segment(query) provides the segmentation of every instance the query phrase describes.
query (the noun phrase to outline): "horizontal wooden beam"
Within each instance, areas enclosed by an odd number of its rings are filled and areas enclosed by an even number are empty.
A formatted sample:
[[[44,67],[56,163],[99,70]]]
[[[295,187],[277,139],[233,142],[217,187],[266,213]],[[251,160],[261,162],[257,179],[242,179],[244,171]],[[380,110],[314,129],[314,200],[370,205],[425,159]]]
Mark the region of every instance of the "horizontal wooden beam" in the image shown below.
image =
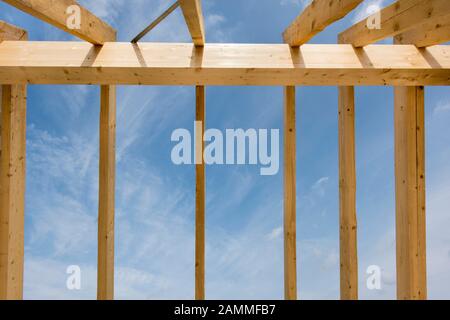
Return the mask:
[[[450,46],[435,46],[424,49],[419,49],[412,45],[374,45],[356,49],[349,45],[304,45],[298,48],[292,48],[288,45],[280,44],[257,45],[253,44],[209,44],[204,47],[198,48],[191,44],[148,43],[136,44],[114,42],[108,43],[101,47],[82,42],[35,42],[5,41],[0,43],[0,83],[63,84],[117,84],[140,85],[326,85],[450,85]]]
[[[424,47],[441,44],[445,43],[450,41],[450,14],[449,14],[434,21],[429,22],[419,27],[410,30],[395,37],[398,39],[399,43],[412,44],[416,45],[418,47]]]
[[[339,42],[351,44],[356,47],[360,47],[371,44],[389,37],[395,36],[426,23],[432,23],[444,16],[450,14],[450,0],[398,0],[398,1],[380,11],[381,16],[379,28],[368,29],[366,19],[354,25],[339,35]]]
[[[195,45],[198,46],[203,46],[205,43],[205,36],[203,16],[202,11],[201,0],[178,0],[180,5],[192,38]]]
[[[101,44],[116,40],[116,31],[110,26],[83,7],[79,5],[77,1],[73,0],[60,0],[56,1],[42,0],[1,0],[23,11],[54,26],[67,32],[77,37],[94,44]],[[80,10],[80,20],[79,27],[72,28],[68,23],[73,13],[69,10],[71,6],[77,6]]]
[[[0,21],[0,41],[9,40],[19,40],[17,41],[23,40],[27,40],[28,36],[28,35],[27,31],[17,27],[9,24],[3,21]]]
[[[284,42],[289,44],[292,46],[298,46],[308,42],[312,37],[323,30],[331,24],[343,18],[364,0],[342,0],[338,1],[332,0],[313,0],[309,6],[304,9],[304,10],[284,32],[283,35]]]

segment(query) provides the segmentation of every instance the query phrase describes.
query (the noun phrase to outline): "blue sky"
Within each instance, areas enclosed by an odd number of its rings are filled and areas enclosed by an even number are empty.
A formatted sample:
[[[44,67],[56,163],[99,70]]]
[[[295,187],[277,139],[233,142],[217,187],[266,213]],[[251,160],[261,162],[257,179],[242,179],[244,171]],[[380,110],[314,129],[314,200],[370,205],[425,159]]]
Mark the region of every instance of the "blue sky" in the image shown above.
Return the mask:
[[[118,88],[117,146],[116,297],[123,299],[192,299],[194,295],[194,204],[195,170],[193,166],[174,166],[170,159],[172,144],[170,137],[173,129],[193,127],[195,104],[194,87],[126,87]],[[96,299],[99,88],[94,86],[29,86],[28,110],[25,276],[25,299]],[[259,166],[213,166],[207,168],[207,216],[206,283],[207,297],[211,299],[283,299],[282,172],[274,176],[259,176]],[[297,87],[298,147],[297,170],[298,268],[299,297],[303,299],[337,299],[339,295],[339,274],[337,92],[336,87]],[[385,87],[359,87],[356,91],[358,248],[359,252],[360,296],[364,299],[395,299],[395,214],[393,128],[393,89]],[[450,119],[450,88],[429,86],[426,91],[427,187],[427,243],[429,298],[450,298],[450,214],[450,137],[448,130]],[[203,0],[207,42],[280,43],[282,32],[308,1],[292,0]],[[283,96],[281,87],[207,87],[207,128],[282,129]],[[165,0],[85,0],[80,2],[117,29],[119,41],[129,41],[172,2]],[[0,18],[28,30],[31,40],[78,40],[0,2]],[[178,10],[143,40],[153,41],[191,42],[182,14]],[[393,1],[367,1],[350,15],[313,39],[312,43],[336,43],[337,34],[364,16],[365,8],[372,3],[386,5]],[[66,290],[66,267],[79,264],[82,271],[82,288],[79,292]],[[382,269],[382,289],[376,292],[366,289],[366,268],[378,264]]]

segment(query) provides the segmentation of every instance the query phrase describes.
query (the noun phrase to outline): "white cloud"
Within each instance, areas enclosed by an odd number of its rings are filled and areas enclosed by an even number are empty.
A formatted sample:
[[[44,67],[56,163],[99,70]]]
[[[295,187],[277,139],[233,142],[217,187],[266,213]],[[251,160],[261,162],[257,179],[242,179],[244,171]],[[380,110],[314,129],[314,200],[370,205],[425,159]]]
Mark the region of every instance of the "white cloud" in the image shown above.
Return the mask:
[[[390,0],[370,0],[368,1],[364,1],[358,8],[355,12],[353,17],[352,19],[352,23],[356,23],[366,18],[385,7],[388,2],[393,2]]]
[[[128,88],[120,88],[118,108],[118,165],[116,227],[116,292],[119,299],[138,299],[193,298],[194,276],[194,202],[192,181],[184,182],[173,175],[168,177],[142,154],[133,152],[137,144],[155,142],[161,132],[180,123],[185,116],[194,118],[180,101],[194,101],[186,88]],[[26,249],[25,298],[53,298],[94,299],[96,295],[96,228],[98,181],[98,122],[92,113],[98,113],[98,105],[88,105],[91,90],[86,87],[62,88],[61,98],[64,128],[60,133],[34,126],[29,127],[28,148],[28,186],[27,231],[31,230]],[[260,184],[251,171],[233,168],[215,181],[207,181],[216,188],[208,188],[207,261],[207,298],[283,298],[282,181],[272,180],[266,185]],[[337,298],[339,293],[338,237],[329,235],[321,223],[325,218],[313,218],[313,213],[327,211],[330,200],[324,201],[334,177],[322,177],[299,194],[299,228],[313,229],[313,221],[323,233],[307,239],[299,232],[298,250],[300,298]],[[449,240],[446,227],[450,222],[447,213],[449,191],[445,186],[433,187],[429,199],[429,284],[436,297],[448,297]],[[363,298],[395,297],[395,238],[392,230],[382,230],[373,248],[360,251],[360,283]],[[92,10],[112,23],[121,33],[122,41],[132,37],[153,18],[146,13],[156,14],[168,5],[169,1],[152,2],[135,0],[133,10],[127,11],[127,19],[116,19],[125,1],[85,1]],[[184,21],[178,11],[149,36],[149,40],[190,41]],[[230,39],[237,26],[226,29],[227,18],[210,10],[205,13],[208,36],[215,41]],[[366,292],[364,288],[364,268],[371,264],[382,265],[384,290],[380,293]],[[69,264],[80,264],[83,272],[82,292],[72,292],[65,289],[66,269]],[[239,217],[227,227],[210,222],[223,216],[226,221]],[[247,199],[253,198],[251,210],[244,210]],[[295,0],[281,0],[300,6],[307,2]],[[54,96],[39,102],[39,107],[45,107]],[[84,114],[88,114],[91,122],[85,121]],[[30,109],[31,116],[36,117],[36,111]],[[333,211],[337,222],[338,213]]]
[[[281,237],[283,233],[283,227],[278,227],[274,229],[267,235],[267,237],[269,240],[273,240],[277,239]]]
[[[450,101],[442,101],[434,108],[433,113],[433,115],[436,115],[441,114],[441,113],[450,111]]]
[[[281,0],[280,3],[282,6],[289,5],[294,5],[299,7],[304,8],[312,2],[312,0]]]
[[[325,188],[329,180],[329,177],[322,177],[316,181],[312,187],[313,192],[314,191],[318,193],[317,194],[323,197],[325,194]]]

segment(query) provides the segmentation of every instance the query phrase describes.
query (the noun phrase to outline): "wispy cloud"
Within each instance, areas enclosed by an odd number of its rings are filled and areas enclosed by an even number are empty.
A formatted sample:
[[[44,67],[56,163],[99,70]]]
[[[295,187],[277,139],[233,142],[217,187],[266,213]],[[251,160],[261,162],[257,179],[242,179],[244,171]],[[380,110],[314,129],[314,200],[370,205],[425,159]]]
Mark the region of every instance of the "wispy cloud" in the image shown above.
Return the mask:
[[[280,3],[282,6],[289,5],[294,5],[299,7],[304,8],[312,2],[312,0],[281,0]]]
[[[449,112],[450,110],[450,101],[440,101],[437,106],[434,108],[433,113],[435,115],[437,115],[445,112]]]
[[[123,299],[137,299],[194,298],[194,232],[195,218],[194,167],[175,168],[170,162],[170,133],[174,128],[190,126],[194,118],[195,102],[193,88],[173,87],[119,87],[118,100],[116,239],[116,297]],[[83,86],[42,88],[30,86],[28,144],[25,288],[26,299],[96,299],[97,218],[98,204],[98,88]],[[281,175],[263,179],[249,167],[208,168],[207,184],[206,269],[207,298],[282,299],[283,293],[283,196]],[[298,171],[298,268],[300,297],[336,299],[339,295],[338,179],[327,171],[309,172],[324,153],[318,152],[313,161],[301,162]],[[386,222],[373,219],[359,230],[361,298],[395,298],[395,242],[394,225],[386,227]],[[447,213],[449,189],[445,186],[450,179],[440,167],[438,171],[442,185],[430,179],[428,187],[428,211],[429,281],[432,297],[448,297],[449,240],[445,227],[450,223]],[[170,1],[133,0],[133,10],[124,10],[127,0],[96,1],[84,0],[83,3],[118,29],[120,41],[128,41],[169,5]],[[255,100],[230,112],[223,102],[208,96],[208,123],[234,127],[236,119],[243,119],[256,125],[281,126],[282,95],[270,94],[255,94]],[[219,2],[205,2],[205,19],[207,36],[210,41],[232,41],[241,26],[235,17],[224,13]],[[146,41],[191,41],[182,14],[177,11],[147,37]],[[365,269],[373,263],[382,267],[383,291],[374,293],[365,289]],[[82,291],[69,291],[66,287],[66,267],[72,264],[80,265],[82,272]],[[362,134],[363,141],[381,141],[366,150],[372,157],[385,158],[388,138],[377,132],[371,140]],[[45,33],[33,28],[38,39],[70,39],[52,27],[45,27]],[[373,210],[359,196],[369,191],[358,188],[358,217],[365,221]],[[445,146],[433,143],[443,132],[432,131],[430,146],[447,164]],[[315,106],[308,102],[308,97],[301,96],[300,122]],[[365,172],[376,172],[377,162],[360,157]],[[310,1],[282,0],[281,4],[302,7]],[[301,138],[329,147],[324,139],[308,135]],[[448,104],[443,102],[436,107],[435,114],[446,114]],[[336,112],[320,115],[320,120],[335,121]],[[368,2],[386,6],[388,1],[366,1],[364,7]],[[380,170],[382,178],[376,182],[386,183],[386,172]],[[443,117],[430,117],[430,128],[435,128],[434,119]],[[305,140],[301,140],[298,150],[305,150]],[[337,162],[337,155],[333,155],[327,162]],[[391,211],[390,207],[380,205],[380,210]],[[48,95],[37,95],[45,90],[53,91]],[[437,171],[431,166],[429,173]]]

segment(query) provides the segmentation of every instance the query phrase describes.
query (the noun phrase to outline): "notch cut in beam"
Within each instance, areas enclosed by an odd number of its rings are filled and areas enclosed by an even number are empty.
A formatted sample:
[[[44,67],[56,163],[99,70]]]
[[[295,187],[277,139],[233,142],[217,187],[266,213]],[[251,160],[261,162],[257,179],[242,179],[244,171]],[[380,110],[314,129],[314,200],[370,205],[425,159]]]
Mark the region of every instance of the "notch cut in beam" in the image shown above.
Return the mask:
[[[289,86],[284,88],[284,128],[285,132],[284,145],[284,232],[284,278],[285,300],[297,300],[297,269],[296,246],[296,107],[295,86]]]
[[[356,203],[356,177],[355,154],[355,111],[354,90],[353,86],[339,87],[339,173],[340,177],[339,181],[340,201],[340,295],[342,300],[358,300],[358,266],[357,243],[357,226]]]
[[[203,138],[203,134],[205,130],[205,86],[196,86],[196,119],[197,123],[196,128],[196,206],[196,220],[195,257],[195,300],[205,300],[205,166],[203,160],[204,143]]]
[[[175,10],[179,7],[179,2],[177,1],[171,6],[162,14],[151,23],[130,42],[132,43],[136,43],[138,42],[146,35],[152,30],[167,17]]]
[[[298,48],[292,48],[287,45],[208,44],[199,49],[190,44],[174,44],[146,43],[135,45],[128,43],[106,43],[102,48],[80,42],[15,42],[5,41],[0,43],[0,83],[67,84],[111,84],[146,85],[303,85],[450,85],[450,46],[435,46],[420,50],[412,45],[375,45],[355,50],[351,45],[304,45]]]
[[[106,42],[115,41],[116,37],[116,31],[110,26],[85,8],[79,5],[77,1],[73,0],[60,0],[56,1],[42,0],[1,0],[29,14],[54,26],[79,38],[97,45],[101,45]],[[69,28],[68,20],[72,15],[76,15],[79,7],[80,19],[79,28]]]
[[[186,22],[192,38],[193,42],[196,46],[204,46],[205,42],[204,20],[202,10],[201,0],[178,0],[180,5]]]
[[[360,47],[375,43],[388,37],[396,36],[409,30],[427,23],[434,23],[446,15],[450,14],[450,1],[446,0],[400,0],[381,10],[380,28],[368,29],[366,19],[365,19],[354,25],[339,35],[339,43],[345,43],[354,45],[356,47]]]
[[[395,122],[395,155],[396,189],[396,233],[397,291],[397,299],[402,300],[423,300],[427,298],[426,264],[426,231],[425,186],[425,137],[424,106],[424,87],[396,87],[394,91],[395,97]]]
[[[313,0],[284,32],[283,35],[284,42],[292,46],[299,46],[309,41],[309,40],[328,26],[344,17],[351,11],[359,5],[364,0]]]

